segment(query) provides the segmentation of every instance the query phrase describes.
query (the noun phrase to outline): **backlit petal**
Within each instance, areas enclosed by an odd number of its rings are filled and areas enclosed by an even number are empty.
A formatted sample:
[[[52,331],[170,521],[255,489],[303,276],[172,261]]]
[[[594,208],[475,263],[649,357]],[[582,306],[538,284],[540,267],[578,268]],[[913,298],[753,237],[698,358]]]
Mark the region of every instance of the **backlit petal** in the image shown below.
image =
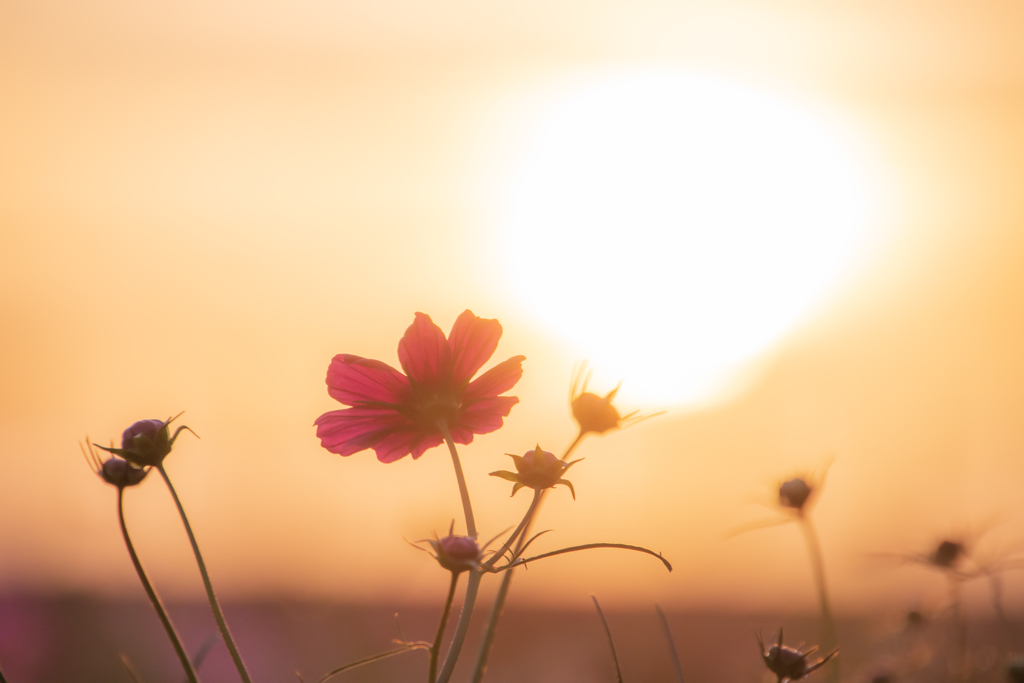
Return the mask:
[[[518,397],[510,396],[499,396],[483,399],[474,403],[461,412],[457,427],[468,431],[472,434],[485,434],[495,431],[503,425],[503,418],[509,414],[513,406],[519,402]],[[455,439],[458,443],[468,443],[472,440],[471,436],[469,441],[462,442]],[[453,440],[456,432],[453,428]]]
[[[344,456],[350,455],[373,446],[389,435],[400,432],[408,432],[413,430],[413,426],[407,418],[394,410],[370,408],[350,408],[325,413],[315,421],[317,438],[320,438],[322,446],[329,451]]]
[[[452,368],[451,372],[453,387],[457,388],[465,385],[490,358],[494,354],[502,333],[502,327],[496,319],[486,319],[475,316],[470,310],[466,310],[457,318],[448,339],[452,352]]]
[[[451,349],[441,329],[425,314],[417,312],[413,324],[409,326],[399,343],[398,354],[401,365],[412,382],[429,391],[436,391],[447,384],[451,366]]]
[[[334,357],[329,366],[326,380],[329,395],[345,405],[357,405],[363,403],[382,403],[401,404],[411,400],[411,389],[407,378],[394,368],[383,362],[348,354],[339,354]]]
[[[464,404],[473,402],[484,398],[496,396],[509,390],[519,381],[523,372],[521,364],[525,360],[525,356],[520,355],[511,358],[495,366],[470,383],[463,394],[462,399]]]

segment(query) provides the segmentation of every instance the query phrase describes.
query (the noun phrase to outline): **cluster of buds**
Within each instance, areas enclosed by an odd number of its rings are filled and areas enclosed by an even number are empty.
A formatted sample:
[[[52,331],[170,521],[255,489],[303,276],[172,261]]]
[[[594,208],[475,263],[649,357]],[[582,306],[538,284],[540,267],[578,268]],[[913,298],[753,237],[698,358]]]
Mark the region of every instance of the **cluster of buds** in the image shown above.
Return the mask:
[[[838,648],[816,662],[810,662],[808,658],[818,650],[816,646],[804,652],[783,645],[783,629],[780,627],[776,643],[766,650],[760,633],[757,637],[762,657],[767,667],[777,678],[778,683],[800,680],[823,666],[838,654]]]
[[[561,476],[573,465],[583,459],[565,463],[551,452],[543,450],[538,444],[535,449],[528,451],[522,456],[507,453],[514,461],[516,472],[504,471],[491,472],[490,475],[514,482],[512,497],[522,488],[527,487],[536,490],[548,489],[560,484],[567,486],[570,490],[575,501],[575,492],[572,483]]]

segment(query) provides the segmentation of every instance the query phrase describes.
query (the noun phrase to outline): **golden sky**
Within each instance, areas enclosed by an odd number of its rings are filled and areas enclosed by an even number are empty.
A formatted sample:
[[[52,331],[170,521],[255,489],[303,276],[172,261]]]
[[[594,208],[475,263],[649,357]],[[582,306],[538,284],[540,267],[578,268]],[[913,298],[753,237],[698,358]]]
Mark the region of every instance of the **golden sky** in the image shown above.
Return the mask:
[[[870,558],[871,552],[919,553],[951,533],[980,538],[978,553],[996,555],[1024,532],[1024,137],[1024,7],[1018,2],[655,2],[184,2],[158,7],[125,2],[0,4],[0,292],[4,352],[0,357],[0,467],[7,485],[0,499],[0,590],[80,590],[134,596],[139,591],[117,530],[113,493],[85,468],[77,444],[86,434],[104,444],[136,420],[177,414],[203,438],[184,435],[167,463],[225,598],[270,594],[440,601],[445,582],[434,565],[404,543],[444,531],[460,511],[450,460],[441,449],[385,466],[367,452],[343,459],[320,448],[311,422],[336,406],[322,384],[329,358],[344,351],[397,364],[396,344],[416,310],[428,313],[446,332],[462,309],[502,321],[505,333],[494,360],[526,354],[525,376],[512,393],[521,399],[501,432],[476,438],[463,457],[484,537],[515,524],[529,502],[486,474],[538,443],[557,452],[574,437],[566,399],[572,368],[585,351],[551,331],[512,291],[496,242],[494,208],[517,114],[528,117],[540,91],[606,70],[661,68],[709,74],[828,111],[862,153],[884,201],[876,223],[877,247],[827,300],[760,355],[730,399],[699,406],[648,404],[634,392],[623,407],[669,411],[655,420],[584,443],[573,475],[578,501],[557,490],[543,513],[551,547],[601,540],[642,544],[663,552],[677,567],[671,576],[645,557],[597,553],[539,563],[515,584],[520,598],[578,603],[594,592],[611,602],[812,608],[815,598],[798,530],[787,525],[724,540],[729,530],[770,511],[749,504],[783,479],[834,460],[816,516],[839,609],[925,602],[942,592],[940,578]],[[198,595],[201,587],[167,493],[154,477],[126,495],[129,525],[154,580],[167,595]],[[635,278],[637,251],[625,250],[619,271],[593,264],[595,277]],[[1024,581],[1015,576],[1006,589],[1009,604],[1024,607]],[[598,391],[608,391],[620,378],[598,370]],[[673,316],[671,293],[656,292],[665,317]],[[644,354],[646,329],[636,329],[636,354]],[[609,309],[606,326],[613,329],[624,312]],[[624,377],[624,392],[651,379]]]

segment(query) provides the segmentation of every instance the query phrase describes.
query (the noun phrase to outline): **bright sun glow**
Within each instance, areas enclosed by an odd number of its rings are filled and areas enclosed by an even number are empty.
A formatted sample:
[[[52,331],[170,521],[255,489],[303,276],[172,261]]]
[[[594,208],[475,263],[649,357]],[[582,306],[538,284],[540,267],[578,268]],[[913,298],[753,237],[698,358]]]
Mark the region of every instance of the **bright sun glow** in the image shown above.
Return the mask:
[[[737,377],[737,372],[805,317],[835,282],[861,247],[868,217],[868,197],[860,170],[839,136],[805,110],[759,91],[711,77],[678,72],[650,71],[609,76],[566,90],[542,109],[502,196],[500,240],[508,281],[523,303],[607,376],[625,379],[624,392],[649,401],[691,403],[708,399]]]

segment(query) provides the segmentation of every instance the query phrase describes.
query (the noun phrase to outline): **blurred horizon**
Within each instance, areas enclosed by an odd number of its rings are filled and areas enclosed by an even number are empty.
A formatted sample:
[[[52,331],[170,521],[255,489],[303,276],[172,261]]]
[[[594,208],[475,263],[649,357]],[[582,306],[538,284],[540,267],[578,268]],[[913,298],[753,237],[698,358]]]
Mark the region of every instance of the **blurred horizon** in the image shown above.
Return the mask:
[[[837,613],[852,616],[897,604],[911,610],[942,600],[943,576],[892,557],[925,555],[942,539],[964,540],[981,562],[1007,556],[1024,541],[1024,245],[1024,5],[1007,0],[966,6],[950,3],[687,2],[528,3],[487,7],[452,1],[427,8],[412,2],[184,3],[157,8],[116,1],[93,7],[57,0],[0,5],[0,80],[7,100],[0,112],[0,303],[4,317],[0,434],[8,491],[0,501],[0,594],[136,596],[140,591],[118,534],[114,493],[83,466],[77,441],[116,439],[134,420],[177,415],[202,438],[184,434],[167,463],[224,599],[378,600],[438,605],[445,584],[435,565],[406,545],[462,520],[450,460],[442,449],[384,466],[368,450],[345,459],[325,452],[314,437],[313,419],[336,407],[322,383],[331,356],[348,352],[398,365],[395,346],[417,310],[427,313],[446,333],[462,309],[502,321],[505,335],[489,364],[526,354],[524,377],[511,393],[521,398],[501,431],[477,437],[462,453],[484,538],[516,523],[529,502],[487,474],[538,443],[559,453],[575,436],[567,400],[574,364],[591,356],[582,344],[556,333],[520,296],[501,249],[496,203],[515,153],[551,92],[603,74],[662,69],[707,75],[772,95],[823,117],[863,159],[879,194],[870,252],[779,338],[757,352],[719,393],[691,403],[651,400],[642,389],[660,376],[629,377],[595,364],[593,391],[604,394],[623,381],[617,406],[665,415],[583,443],[572,478],[579,500],[558,488],[543,511],[546,549],[600,540],[640,544],[663,553],[676,567],[670,575],[649,558],[605,551],[550,560],[516,576],[516,604],[578,606],[596,592],[611,606],[737,611],[810,610],[817,604],[802,539],[792,523],[724,539],[733,529],[775,513],[770,504],[778,482],[832,464],[815,515]],[[129,528],[162,595],[194,600],[202,591],[183,531],[162,485],[148,481],[125,496]],[[568,262],[586,298],[588,277],[625,289],[641,279],[649,244],[624,225],[622,269]],[[1024,576],[1006,572],[1003,599],[1010,614],[1024,614]],[[640,356],[661,328],[653,315],[648,329],[630,329]],[[655,291],[650,299],[663,318],[673,317],[673,292]],[[988,610],[987,587],[976,581],[967,590],[971,606]],[[612,332],[627,316],[610,305],[599,326]]]

